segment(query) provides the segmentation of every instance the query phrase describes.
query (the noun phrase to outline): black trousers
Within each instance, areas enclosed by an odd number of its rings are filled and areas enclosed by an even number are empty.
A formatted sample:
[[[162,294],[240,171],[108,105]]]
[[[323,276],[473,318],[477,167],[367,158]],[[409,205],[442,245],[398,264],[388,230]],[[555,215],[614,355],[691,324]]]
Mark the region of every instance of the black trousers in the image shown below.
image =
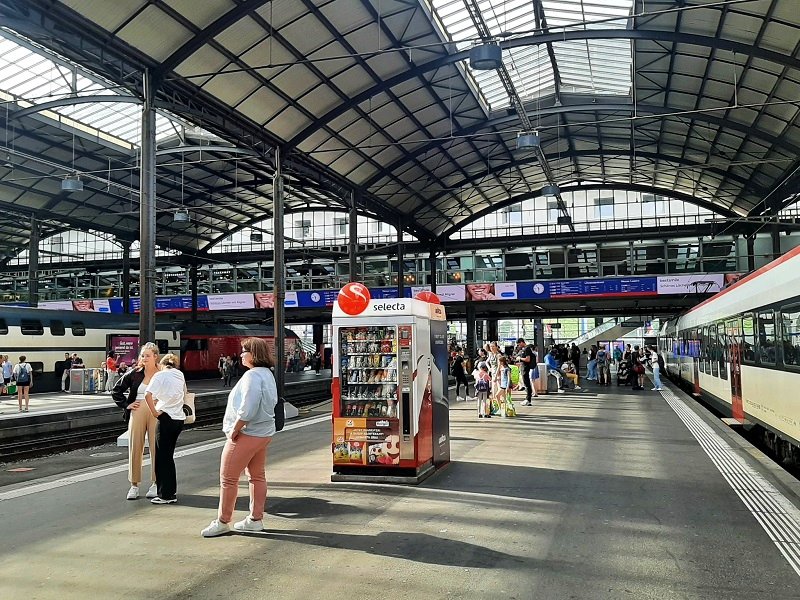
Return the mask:
[[[163,499],[175,499],[177,490],[176,469],[174,459],[174,453],[177,441],[184,424],[183,420],[175,420],[163,412],[158,418],[158,423],[156,431],[156,446],[155,467],[158,496]]]
[[[533,383],[531,380],[531,374],[534,369],[525,369],[523,368],[521,372],[521,376],[525,386],[526,402],[529,403],[532,401],[532,395]]]

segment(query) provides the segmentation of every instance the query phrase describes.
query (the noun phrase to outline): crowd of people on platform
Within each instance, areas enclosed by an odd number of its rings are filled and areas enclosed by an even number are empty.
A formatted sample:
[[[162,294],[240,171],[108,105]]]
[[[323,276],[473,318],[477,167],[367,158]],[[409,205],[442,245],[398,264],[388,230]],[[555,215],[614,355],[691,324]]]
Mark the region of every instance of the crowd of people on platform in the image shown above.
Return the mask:
[[[582,391],[580,384],[581,364],[585,363],[586,371],[584,379],[604,386],[611,385],[612,366],[617,371],[617,385],[628,385],[635,390],[643,390],[646,367],[650,367],[653,373],[654,391],[662,391],[660,374],[664,367],[663,357],[654,346],[614,346],[612,351],[603,344],[594,344],[582,350],[574,343],[550,345],[540,363],[537,350],[520,337],[513,348],[508,347],[502,352],[497,342],[490,342],[479,348],[474,358],[467,357],[462,347],[451,343],[450,373],[455,379],[457,403],[472,398],[476,400],[479,418],[490,417],[494,414],[509,415],[515,412],[510,392],[517,390],[526,392],[523,406],[532,406],[532,398],[538,397],[537,388],[546,389],[550,376],[555,380],[557,393],[564,393],[566,389]],[[544,364],[545,377],[541,378],[539,367]]]

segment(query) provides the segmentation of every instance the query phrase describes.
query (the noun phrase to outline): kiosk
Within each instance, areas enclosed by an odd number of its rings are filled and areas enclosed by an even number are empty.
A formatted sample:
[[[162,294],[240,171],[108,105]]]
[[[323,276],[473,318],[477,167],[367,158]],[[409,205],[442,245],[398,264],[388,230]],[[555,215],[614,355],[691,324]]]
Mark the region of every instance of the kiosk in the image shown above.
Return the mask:
[[[447,376],[448,361],[445,310],[441,305],[417,299],[395,299],[371,300],[367,287],[352,282],[343,288],[333,309],[333,470],[332,481],[375,481],[395,483],[419,483],[450,460],[449,411]]]

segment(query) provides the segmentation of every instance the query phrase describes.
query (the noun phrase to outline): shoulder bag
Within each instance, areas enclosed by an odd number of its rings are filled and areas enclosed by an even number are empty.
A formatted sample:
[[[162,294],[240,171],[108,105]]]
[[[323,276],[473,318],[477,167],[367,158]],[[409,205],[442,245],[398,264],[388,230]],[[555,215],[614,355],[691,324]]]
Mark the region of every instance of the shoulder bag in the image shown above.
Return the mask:
[[[183,411],[186,416],[184,421],[184,425],[189,425],[194,423],[196,419],[195,404],[195,393],[189,392],[185,385],[184,388],[184,398]]]

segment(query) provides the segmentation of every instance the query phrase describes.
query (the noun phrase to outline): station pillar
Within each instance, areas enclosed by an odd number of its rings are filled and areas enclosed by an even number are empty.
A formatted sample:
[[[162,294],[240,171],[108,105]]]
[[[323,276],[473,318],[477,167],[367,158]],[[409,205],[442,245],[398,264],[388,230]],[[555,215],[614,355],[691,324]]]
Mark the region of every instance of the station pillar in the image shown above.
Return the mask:
[[[475,357],[477,353],[476,329],[475,308],[468,302],[466,306],[466,328],[467,334],[466,347],[465,351],[467,356],[471,358]]]
[[[38,267],[40,230],[36,216],[32,213],[30,219],[29,255],[28,274],[28,289],[29,293],[28,302],[29,306],[34,307],[38,307]]]
[[[498,336],[498,319],[490,319],[486,321],[486,336],[488,340],[493,341],[499,341]]]

